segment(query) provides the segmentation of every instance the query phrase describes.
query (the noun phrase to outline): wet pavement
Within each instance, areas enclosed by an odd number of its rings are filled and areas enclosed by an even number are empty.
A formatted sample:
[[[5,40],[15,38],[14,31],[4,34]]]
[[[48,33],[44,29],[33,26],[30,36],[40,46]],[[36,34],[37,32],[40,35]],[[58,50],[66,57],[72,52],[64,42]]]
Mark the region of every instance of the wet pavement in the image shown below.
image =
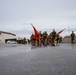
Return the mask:
[[[36,47],[32,49],[31,50],[31,45],[18,45],[14,44],[16,45],[12,44],[11,45],[7,44],[9,45],[5,44],[7,45],[0,44],[0,75],[76,75],[76,44],[73,45],[69,44],[62,44],[59,46],[54,46],[56,47],[51,46],[41,47]]]

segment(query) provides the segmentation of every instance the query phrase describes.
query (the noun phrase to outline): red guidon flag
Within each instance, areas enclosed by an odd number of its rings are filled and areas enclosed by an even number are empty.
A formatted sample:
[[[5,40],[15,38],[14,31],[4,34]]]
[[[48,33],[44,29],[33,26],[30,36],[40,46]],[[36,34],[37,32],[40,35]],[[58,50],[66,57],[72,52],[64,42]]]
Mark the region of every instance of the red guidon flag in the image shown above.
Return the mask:
[[[59,34],[65,30],[65,29],[62,30],[57,33],[58,34]]]
[[[41,38],[38,31],[37,31],[35,27],[31,24],[34,30],[34,38],[36,39],[40,39]]]

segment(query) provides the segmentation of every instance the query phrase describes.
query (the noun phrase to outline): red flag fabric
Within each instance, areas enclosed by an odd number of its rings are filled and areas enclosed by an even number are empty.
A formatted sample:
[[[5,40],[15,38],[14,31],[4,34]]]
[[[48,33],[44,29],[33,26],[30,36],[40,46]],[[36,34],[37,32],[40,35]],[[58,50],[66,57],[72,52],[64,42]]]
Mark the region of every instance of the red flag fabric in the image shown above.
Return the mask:
[[[33,25],[31,24],[34,30],[34,38],[36,39],[40,39],[40,37],[39,33]]]
[[[57,33],[58,34],[59,34],[65,30],[65,29],[62,30]]]

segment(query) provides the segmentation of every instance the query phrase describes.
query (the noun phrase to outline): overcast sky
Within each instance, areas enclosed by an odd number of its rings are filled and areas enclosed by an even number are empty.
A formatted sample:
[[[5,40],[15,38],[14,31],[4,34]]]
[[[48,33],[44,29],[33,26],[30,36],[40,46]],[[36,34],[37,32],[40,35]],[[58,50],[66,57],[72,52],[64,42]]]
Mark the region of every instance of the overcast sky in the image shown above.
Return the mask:
[[[76,0],[0,0],[0,31],[4,31],[11,32],[17,35],[18,36],[26,36],[31,34],[32,32],[33,34],[33,30],[31,25],[29,24],[31,23],[36,27],[39,32],[41,29],[42,33],[43,31],[47,31],[48,33],[52,31],[52,29],[55,29],[57,32],[65,28],[66,30],[60,34],[63,36],[64,35],[68,35],[72,30],[76,32]]]

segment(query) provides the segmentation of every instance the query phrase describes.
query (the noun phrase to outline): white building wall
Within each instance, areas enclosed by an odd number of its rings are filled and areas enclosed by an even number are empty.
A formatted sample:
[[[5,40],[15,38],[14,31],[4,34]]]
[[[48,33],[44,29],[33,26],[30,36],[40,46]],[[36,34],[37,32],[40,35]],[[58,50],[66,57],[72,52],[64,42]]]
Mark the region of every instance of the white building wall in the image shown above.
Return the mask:
[[[5,42],[3,37],[4,36],[0,35],[0,41],[1,43]]]
[[[9,34],[1,33],[0,36],[0,42],[5,43],[5,39],[13,39],[17,37]]]

